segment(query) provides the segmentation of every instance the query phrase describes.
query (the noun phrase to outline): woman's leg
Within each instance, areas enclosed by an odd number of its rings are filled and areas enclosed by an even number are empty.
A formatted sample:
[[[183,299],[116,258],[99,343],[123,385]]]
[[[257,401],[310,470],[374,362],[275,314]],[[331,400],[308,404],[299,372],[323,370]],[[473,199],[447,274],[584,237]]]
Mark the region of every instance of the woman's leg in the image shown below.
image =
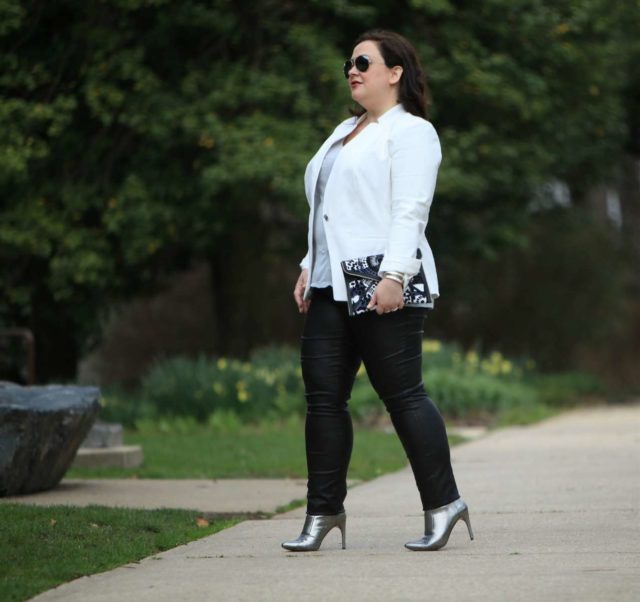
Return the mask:
[[[306,319],[301,344],[301,363],[307,403],[305,433],[308,475],[308,494],[307,513],[315,515],[338,514],[344,510],[343,502],[346,496],[346,477],[352,449],[353,437],[352,423],[347,404],[360,360],[348,326],[347,304],[335,302],[330,289],[316,289]]]
[[[425,309],[405,308],[399,311],[381,315],[372,312],[350,319],[369,378],[378,394],[384,402],[411,464],[423,505],[423,510],[429,510],[449,503],[459,497],[450,459],[450,452],[444,422],[438,410],[426,393],[422,379],[422,340]]]

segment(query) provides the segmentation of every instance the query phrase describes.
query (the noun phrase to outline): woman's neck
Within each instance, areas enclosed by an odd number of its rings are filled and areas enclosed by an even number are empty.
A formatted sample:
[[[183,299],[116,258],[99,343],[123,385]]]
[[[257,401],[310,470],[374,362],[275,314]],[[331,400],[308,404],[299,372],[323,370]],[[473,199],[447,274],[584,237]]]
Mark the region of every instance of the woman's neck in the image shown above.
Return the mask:
[[[390,100],[375,107],[365,107],[367,114],[367,121],[378,121],[378,118],[385,113],[390,109],[399,104],[399,100],[396,97]]]

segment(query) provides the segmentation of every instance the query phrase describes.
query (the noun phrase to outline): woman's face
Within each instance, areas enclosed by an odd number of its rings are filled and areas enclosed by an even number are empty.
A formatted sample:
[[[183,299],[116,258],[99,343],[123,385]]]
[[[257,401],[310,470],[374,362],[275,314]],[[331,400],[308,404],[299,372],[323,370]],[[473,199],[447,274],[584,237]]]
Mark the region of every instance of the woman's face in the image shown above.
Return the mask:
[[[366,55],[370,58],[371,63],[365,72],[360,72],[354,65],[348,72],[348,83],[351,91],[352,99],[366,109],[370,109],[390,101],[397,102],[397,85],[402,71],[400,67],[390,68],[386,66],[376,43],[368,40],[359,44],[355,47],[351,56],[352,60],[361,55]]]

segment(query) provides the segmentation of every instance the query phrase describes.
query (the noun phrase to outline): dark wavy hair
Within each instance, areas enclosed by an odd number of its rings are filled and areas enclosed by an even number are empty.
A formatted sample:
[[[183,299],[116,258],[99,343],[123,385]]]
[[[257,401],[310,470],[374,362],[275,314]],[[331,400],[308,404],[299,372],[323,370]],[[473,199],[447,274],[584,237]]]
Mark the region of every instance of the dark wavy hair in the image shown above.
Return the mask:
[[[387,67],[401,66],[403,70],[399,86],[399,100],[406,111],[423,118],[428,119],[428,106],[431,102],[424,72],[416,51],[412,44],[403,36],[390,30],[374,29],[361,34],[355,41],[353,47],[365,41],[371,41],[375,42]],[[355,115],[359,116],[366,112],[364,108],[350,111]]]

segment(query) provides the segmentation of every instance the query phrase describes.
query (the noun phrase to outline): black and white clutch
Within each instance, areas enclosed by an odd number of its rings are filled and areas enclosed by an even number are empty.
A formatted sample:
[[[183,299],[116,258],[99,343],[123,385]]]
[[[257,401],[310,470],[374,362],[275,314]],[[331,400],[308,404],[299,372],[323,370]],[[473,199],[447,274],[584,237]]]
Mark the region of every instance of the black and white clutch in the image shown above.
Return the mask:
[[[342,261],[341,265],[346,284],[348,308],[350,317],[368,312],[367,307],[381,278],[378,274],[379,267],[383,259],[383,254],[368,256]],[[404,306],[411,307],[433,308],[433,301],[429,291],[427,282],[422,265],[418,273],[410,279],[404,291]],[[417,259],[421,259],[421,253],[418,248]]]

